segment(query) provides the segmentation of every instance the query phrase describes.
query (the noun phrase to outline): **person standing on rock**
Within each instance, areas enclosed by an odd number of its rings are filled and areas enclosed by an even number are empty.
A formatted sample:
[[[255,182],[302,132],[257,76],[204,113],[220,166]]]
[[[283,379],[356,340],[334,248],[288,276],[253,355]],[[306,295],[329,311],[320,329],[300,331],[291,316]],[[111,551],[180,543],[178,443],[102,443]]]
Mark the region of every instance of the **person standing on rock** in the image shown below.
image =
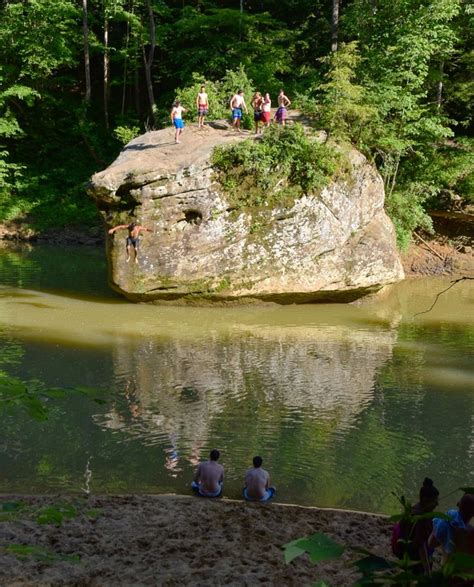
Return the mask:
[[[285,94],[283,89],[281,89],[278,98],[278,108],[275,115],[275,121],[283,126],[285,126],[286,121],[287,117],[287,107],[291,105],[291,102]]]
[[[260,92],[255,92],[251,102],[251,105],[254,111],[255,134],[258,134],[259,130],[259,124],[262,118],[262,111],[263,99]]]
[[[205,90],[205,85],[201,85],[200,91],[197,95],[196,100],[196,104],[198,115],[198,129],[204,128],[204,121],[206,115],[207,117],[209,107],[208,102],[208,95]]]
[[[182,117],[182,113],[188,111],[182,106],[179,100],[175,102],[171,111],[171,121],[175,128],[175,143],[178,144],[180,143],[179,138],[184,128],[184,123]]]
[[[130,222],[132,223],[119,225],[110,229],[109,229],[108,233],[112,235],[118,230],[123,229],[128,229],[128,236],[126,239],[126,247],[127,257],[126,262],[128,263],[130,260],[130,248],[133,247],[134,253],[135,263],[138,263],[138,252],[141,232],[153,232],[153,231],[135,222]]]
[[[232,98],[230,102],[230,107],[232,111],[233,125],[235,129],[241,132],[240,128],[242,116],[242,110],[244,109],[247,114],[249,112],[245,103],[244,94],[243,90],[240,89]]]
[[[270,126],[271,118],[271,99],[269,93],[267,92],[264,97],[262,105],[262,121],[265,126],[266,127]]]

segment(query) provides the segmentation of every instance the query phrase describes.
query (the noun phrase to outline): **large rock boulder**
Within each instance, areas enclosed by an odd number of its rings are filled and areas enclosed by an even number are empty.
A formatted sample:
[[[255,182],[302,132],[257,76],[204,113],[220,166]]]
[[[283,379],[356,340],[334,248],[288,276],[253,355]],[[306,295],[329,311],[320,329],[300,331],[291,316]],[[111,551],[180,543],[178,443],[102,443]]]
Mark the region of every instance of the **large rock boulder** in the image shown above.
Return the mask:
[[[248,138],[245,134],[237,135],[230,130],[209,127],[204,130],[186,129],[180,145],[174,145],[172,129],[146,133],[130,142],[111,166],[92,177],[89,191],[103,215],[107,227],[136,220],[154,232],[141,239],[139,264],[126,263],[125,234],[119,232],[108,238],[107,251],[111,286],[132,301],[240,301],[259,300],[283,303],[300,303],[320,301],[351,301],[404,277],[396,247],[394,229],[384,210],[384,189],[381,177],[360,153],[354,150],[349,153],[350,171],[344,178],[332,183],[319,194],[300,197],[289,207],[266,210],[264,223],[257,212],[234,210],[215,180],[209,158],[215,146]]]

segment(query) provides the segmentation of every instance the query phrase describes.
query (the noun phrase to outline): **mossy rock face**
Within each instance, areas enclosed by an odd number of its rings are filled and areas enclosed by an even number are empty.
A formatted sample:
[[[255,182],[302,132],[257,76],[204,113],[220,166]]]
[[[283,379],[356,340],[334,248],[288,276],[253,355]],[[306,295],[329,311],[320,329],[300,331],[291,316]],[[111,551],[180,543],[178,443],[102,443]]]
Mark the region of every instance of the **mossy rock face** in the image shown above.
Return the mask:
[[[171,303],[235,303],[252,300],[271,301],[279,303],[305,303],[313,301],[350,301],[404,277],[396,247],[393,226],[383,210],[384,198],[383,183],[379,175],[360,153],[350,150],[344,159],[344,166],[325,187],[305,195],[296,187],[294,197],[290,193],[266,206],[263,198],[258,207],[236,205],[235,195],[229,195],[218,182],[210,162],[214,147],[240,141],[248,137],[210,128],[203,131],[188,127],[180,145],[173,145],[171,129],[148,133],[132,141],[110,167],[91,178],[90,190],[108,227],[135,220],[154,232],[144,234],[141,240],[138,264],[126,261],[125,240],[128,232],[118,231],[106,241],[111,286],[131,300]]]

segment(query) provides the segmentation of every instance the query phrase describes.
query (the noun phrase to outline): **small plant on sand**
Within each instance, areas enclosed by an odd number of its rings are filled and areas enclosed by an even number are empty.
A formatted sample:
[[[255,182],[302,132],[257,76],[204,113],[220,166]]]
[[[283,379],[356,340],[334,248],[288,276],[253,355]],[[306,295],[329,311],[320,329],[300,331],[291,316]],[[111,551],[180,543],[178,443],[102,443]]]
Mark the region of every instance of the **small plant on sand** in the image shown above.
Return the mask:
[[[215,148],[212,157],[212,164],[216,172],[216,179],[230,198],[231,204],[237,208],[255,208],[266,206],[288,205],[301,195],[315,192],[325,187],[329,183],[339,166],[341,155],[328,145],[317,140],[317,136],[306,131],[300,124],[282,127],[273,126],[266,129],[260,141],[246,140],[239,143]]]
[[[5,552],[15,556],[20,560],[24,560],[30,558],[30,557],[45,564],[52,564],[56,562],[61,561],[72,563],[80,563],[80,556],[78,555],[61,554],[36,545],[14,544],[10,544],[4,547]]]
[[[283,546],[285,562],[288,564],[298,557],[307,554],[313,564],[339,558],[345,551],[350,551],[355,555],[351,563],[362,576],[353,584],[357,586],[381,585],[403,587],[419,586],[448,587],[455,585],[471,585],[474,578],[474,555],[458,552],[450,555],[447,561],[437,571],[432,571],[430,575],[421,575],[414,572],[414,567],[418,565],[420,561],[413,561],[409,556],[408,552],[411,541],[411,534],[417,521],[427,519],[438,518],[450,520],[445,514],[438,512],[431,512],[418,515],[413,514],[412,506],[402,495],[399,499],[402,509],[402,513],[390,516],[389,521],[397,523],[403,521],[411,530],[410,534],[399,539],[402,554],[400,560],[395,560],[379,556],[363,548],[356,548],[339,544],[323,533],[316,533],[311,536],[293,540]],[[474,487],[462,487],[461,492],[474,494]],[[328,583],[321,581],[314,587],[330,587]]]

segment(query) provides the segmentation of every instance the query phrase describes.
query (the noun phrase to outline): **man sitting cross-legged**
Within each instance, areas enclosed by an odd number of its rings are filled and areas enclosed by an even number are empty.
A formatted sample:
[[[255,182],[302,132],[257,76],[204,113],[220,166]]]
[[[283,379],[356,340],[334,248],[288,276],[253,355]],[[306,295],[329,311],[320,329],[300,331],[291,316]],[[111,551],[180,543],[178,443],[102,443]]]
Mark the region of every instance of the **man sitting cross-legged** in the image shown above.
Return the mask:
[[[192,484],[193,490],[203,497],[219,497],[222,493],[224,477],[224,467],[217,462],[219,458],[220,454],[217,449],[213,449],[210,453],[210,459],[199,464],[197,468],[195,478]]]
[[[263,459],[259,456],[255,456],[253,459],[253,467],[246,472],[243,493],[244,498],[249,501],[258,501],[262,502],[269,501],[275,493],[275,487],[270,486],[270,477],[268,472],[262,468]]]

